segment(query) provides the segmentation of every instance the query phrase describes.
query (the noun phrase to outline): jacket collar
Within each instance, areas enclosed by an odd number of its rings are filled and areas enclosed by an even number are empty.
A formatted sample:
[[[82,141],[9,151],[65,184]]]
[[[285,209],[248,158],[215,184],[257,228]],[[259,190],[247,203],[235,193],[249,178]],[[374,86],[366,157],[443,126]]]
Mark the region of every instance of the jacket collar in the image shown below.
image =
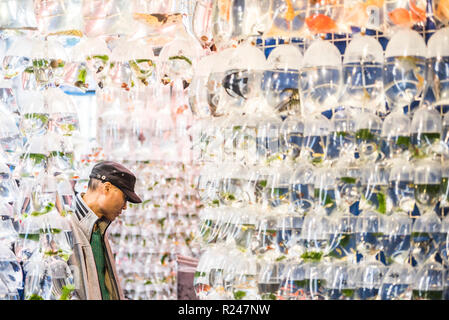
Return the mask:
[[[74,216],[78,222],[81,230],[90,242],[91,236],[96,223],[99,228],[102,236],[103,236],[111,222],[105,218],[99,218],[89,207],[82,198],[83,193],[76,193],[75,198],[73,204],[74,208]]]

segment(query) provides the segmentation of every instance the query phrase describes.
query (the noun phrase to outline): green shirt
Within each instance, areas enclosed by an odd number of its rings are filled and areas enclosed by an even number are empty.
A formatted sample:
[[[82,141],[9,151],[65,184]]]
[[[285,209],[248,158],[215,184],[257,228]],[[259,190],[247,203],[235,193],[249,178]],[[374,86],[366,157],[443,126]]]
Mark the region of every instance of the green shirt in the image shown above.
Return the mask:
[[[95,261],[102,297],[103,300],[110,300],[110,296],[105,284],[105,276],[106,268],[105,263],[104,246],[102,236],[99,228],[92,232],[92,235],[90,243],[91,245]]]

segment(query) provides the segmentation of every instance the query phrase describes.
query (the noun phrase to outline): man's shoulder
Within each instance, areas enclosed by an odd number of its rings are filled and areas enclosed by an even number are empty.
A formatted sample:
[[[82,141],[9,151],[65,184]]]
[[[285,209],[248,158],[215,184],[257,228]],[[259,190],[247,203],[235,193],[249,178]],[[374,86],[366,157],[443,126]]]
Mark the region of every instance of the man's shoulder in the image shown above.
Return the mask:
[[[75,217],[73,212],[72,214],[68,215],[68,220],[73,236],[74,240],[74,244],[80,244],[85,245],[90,243],[87,239],[86,235],[85,235],[81,226],[80,222],[76,216]]]

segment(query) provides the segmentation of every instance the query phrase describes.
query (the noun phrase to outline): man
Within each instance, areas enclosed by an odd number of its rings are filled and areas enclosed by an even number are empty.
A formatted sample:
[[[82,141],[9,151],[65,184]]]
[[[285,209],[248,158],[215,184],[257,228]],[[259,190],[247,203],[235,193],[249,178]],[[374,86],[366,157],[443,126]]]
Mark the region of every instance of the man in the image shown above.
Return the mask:
[[[106,233],[108,227],[126,208],[126,202],[141,203],[142,201],[134,191],[136,178],[134,174],[122,165],[111,161],[106,161],[96,164],[92,169],[86,193],[76,193],[73,210],[70,220],[73,236],[73,253],[69,261],[74,271],[75,285],[75,296],[80,299],[97,300],[116,300],[123,299],[123,294],[118,279],[114,260]]]

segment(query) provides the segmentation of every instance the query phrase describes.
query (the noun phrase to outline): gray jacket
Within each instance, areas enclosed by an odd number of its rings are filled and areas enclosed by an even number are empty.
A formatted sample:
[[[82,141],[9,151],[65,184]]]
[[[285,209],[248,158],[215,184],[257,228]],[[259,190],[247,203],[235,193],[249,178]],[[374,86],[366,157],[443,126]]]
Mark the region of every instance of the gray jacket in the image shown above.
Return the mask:
[[[73,235],[73,253],[68,262],[74,274],[75,286],[75,294],[76,298],[84,300],[101,300],[102,298],[94,257],[90,243],[92,232],[96,223],[100,229],[101,233],[104,238],[105,250],[105,258],[106,268],[105,283],[110,295],[111,300],[120,300],[124,299],[117,272],[115,266],[115,260],[110,247],[108,237],[106,231],[111,222],[104,219],[99,219],[95,214],[85,203],[81,197],[81,194],[76,194],[73,203],[73,212],[71,212],[69,219]]]

